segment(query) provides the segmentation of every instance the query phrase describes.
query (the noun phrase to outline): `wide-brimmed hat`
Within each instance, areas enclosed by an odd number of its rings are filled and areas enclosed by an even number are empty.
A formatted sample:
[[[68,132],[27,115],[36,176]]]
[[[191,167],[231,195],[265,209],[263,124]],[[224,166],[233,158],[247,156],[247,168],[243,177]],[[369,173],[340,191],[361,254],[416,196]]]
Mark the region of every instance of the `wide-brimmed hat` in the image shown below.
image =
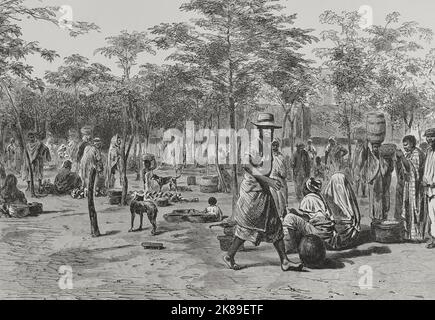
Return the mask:
[[[309,178],[306,182],[306,187],[310,192],[319,193],[321,192],[322,186],[322,182],[319,180],[314,179],[316,178]]]
[[[424,137],[430,137],[434,138],[435,136],[435,128],[430,128],[432,129],[427,129],[424,134]]]
[[[259,113],[257,119],[257,121],[253,122],[252,122],[255,126],[265,128],[270,128],[279,129],[283,127],[275,123],[274,116],[273,114],[269,113]]]

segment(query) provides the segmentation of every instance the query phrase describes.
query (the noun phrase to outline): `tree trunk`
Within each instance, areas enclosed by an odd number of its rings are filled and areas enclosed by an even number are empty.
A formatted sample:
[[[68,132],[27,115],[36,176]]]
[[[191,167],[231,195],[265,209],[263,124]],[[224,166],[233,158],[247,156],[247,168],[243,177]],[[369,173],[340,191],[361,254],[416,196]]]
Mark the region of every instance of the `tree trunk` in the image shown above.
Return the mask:
[[[351,132],[351,127],[347,128],[348,147],[348,159],[352,159],[352,149]],[[351,165],[350,160],[348,164],[350,168]]]
[[[136,171],[136,176],[135,181],[140,181],[140,172],[139,168],[140,164],[140,159],[138,156],[138,144],[140,144],[139,133],[138,135],[138,130],[136,129],[134,144],[133,154],[133,158],[136,164],[135,163]]]
[[[88,196],[88,208],[90,220],[91,229],[91,233],[92,237],[98,237],[101,235],[99,230],[97,217],[97,213],[95,209],[94,198],[94,191],[96,176],[96,172],[97,174],[96,168],[91,168],[90,171],[89,183]]]
[[[215,145],[216,149],[215,154],[216,152],[215,160],[215,164],[221,187],[219,191],[226,193],[228,192],[225,182],[224,178],[223,178],[219,162],[219,137],[220,117],[220,107],[217,113],[217,123],[216,127],[217,127],[215,138]]]
[[[24,135],[21,124],[18,110],[16,107],[12,97],[9,90],[5,84],[3,82],[3,86],[6,92],[12,107],[13,107],[16,117],[18,133],[18,136],[21,147],[24,151],[26,158],[26,159],[28,166],[30,178],[30,189],[31,195],[32,197],[36,197],[34,186],[34,179],[33,170],[31,164],[30,156],[26,147]]]
[[[137,157],[138,161],[138,170],[137,181],[141,181],[142,177],[141,178],[142,168],[142,143],[140,135],[138,135],[138,144],[139,142],[138,149],[138,153]]]
[[[232,165],[231,163],[232,173],[232,195],[233,193],[232,202],[232,214],[234,217],[234,215],[239,194],[238,186],[238,182],[237,163],[233,163]],[[229,100],[230,118],[230,128],[232,132],[232,134],[234,133],[236,128],[235,124],[235,105],[234,98],[230,96]],[[231,143],[234,140],[230,139]]]

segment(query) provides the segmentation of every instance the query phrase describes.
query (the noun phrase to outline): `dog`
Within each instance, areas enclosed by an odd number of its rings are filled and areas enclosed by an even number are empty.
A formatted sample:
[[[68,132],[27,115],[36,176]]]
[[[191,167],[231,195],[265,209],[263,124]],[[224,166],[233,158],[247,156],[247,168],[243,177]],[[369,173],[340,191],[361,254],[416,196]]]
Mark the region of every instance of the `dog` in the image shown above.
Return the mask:
[[[157,226],[156,221],[157,216],[158,212],[158,208],[154,202],[144,199],[145,195],[141,195],[134,191],[130,205],[131,221],[131,227],[129,232],[140,231],[142,230],[143,220],[143,214],[146,213],[149,220],[152,226],[151,235],[156,235]],[[134,221],[136,215],[140,215],[140,225],[138,229],[134,230]]]
[[[177,192],[178,188],[177,185],[177,181],[181,176],[183,174],[180,174],[176,177],[169,176],[167,177],[161,177],[155,174],[154,173],[150,180],[153,180],[157,182],[159,186],[161,192],[163,186],[169,184],[169,190],[173,191],[172,190]]]

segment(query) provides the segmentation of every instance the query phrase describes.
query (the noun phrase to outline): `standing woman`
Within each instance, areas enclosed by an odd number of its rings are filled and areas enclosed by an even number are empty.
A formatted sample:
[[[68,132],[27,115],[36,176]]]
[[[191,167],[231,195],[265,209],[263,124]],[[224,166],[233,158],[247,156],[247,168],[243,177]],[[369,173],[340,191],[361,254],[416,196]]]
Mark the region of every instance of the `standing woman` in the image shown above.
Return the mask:
[[[240,247],[248,240],[257,246],[262,242],[273,243],[281,261],[281,269],[284,271],[293,270],[297,271],[302,269],[302,265],[298,265],[291,262],[288,258],[285,252],[283,226],[272,196],[270,190],[272,188],[278,191],[282,188],[281,182],[270,177],[272,170],[272,156],[271,143],[273,139],[273,131],[281,126],[274,124],[274,115],[267,113],[260,113],[257,122],[253,124],[258,128],[259,137],[254,142],[249,151],[249,164],[244,166],[244,177],[240,186],[240,194],[234,214],[234,219],[236,223],[235,232],[235,236],[228,252],[223,258],[226,265],[231,269],[236,270],[242,269],[235,261],[235,256]]]
[[[277,180],[281,182],[282,188],[278,191],[273,188],[270,188],[270,191],[275,202],[276,207],[278,211],[280,218],[284,217],[286,212],[286,208],[288,204],[288,191],[286,179],[288,174],[287,168],[284,156],[280,151],[280,143],[276,138],[272,143],[272,155],[273,153],[272,171],[270,177]]]
[[[121,139],[119,135],[117,134],[112,138],[107,158],[106,175],[106,188],[109,189],[113,188],[115,184],[116,179],[115,176],[117,171],[119,172],[120,149],[121,143]]]

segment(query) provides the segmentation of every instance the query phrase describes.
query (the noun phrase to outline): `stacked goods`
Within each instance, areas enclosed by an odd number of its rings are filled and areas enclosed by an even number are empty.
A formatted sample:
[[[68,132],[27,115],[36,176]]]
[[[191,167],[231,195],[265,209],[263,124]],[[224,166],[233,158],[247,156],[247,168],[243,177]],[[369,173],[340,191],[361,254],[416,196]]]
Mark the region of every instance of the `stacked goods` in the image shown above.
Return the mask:
[[[367,138],[369,142],[374,143],[380,143],[384,142],[386,134],[386,121],[385,117],[383,113],[369,113],[367,117]]]
[[[30,204],[29,205],[29,210],[31,215],[38,215],[42,213],[43,211],[43,204],[41,203],[34,202]]]
[[[187,185],[189,186],[196,185],[196,177],[194,176],[188,176],[187,179]]]
[[[205,193],[216,193],[218,192],[218,188],[219,180],[218,176],[205,176],[201,178],[200,185],[200,192]]]
[[[399,221],[391,221],[385,220],[387,221],[373,221],[371,225],[372,234],[374,241],[381,243],[399,243],[403,242],[405,229],[404,228],[403,222]]]
[[[158,207],[165,207],[169,206],[169,199],[165,197],[161,197],[163,198],[157,198],[155,202]]]
[[[112,190],[108,190],[107,195],[108,193],[109,200],[109,204],[113,205],[117,205],[121,204],[122,192],[122,190],[116,189],[110,189]]]
[[[26,204],[11,204],[9,207],[9,213],[12,217],[17,218],[22,218],[27,216],[30,214],[30,210],[28,205]]]
[[[391,158],[393,158],[396,152],[397,148],[398,147],[394,144],[382,144],[379,149],[379,152],[382,157]]]

